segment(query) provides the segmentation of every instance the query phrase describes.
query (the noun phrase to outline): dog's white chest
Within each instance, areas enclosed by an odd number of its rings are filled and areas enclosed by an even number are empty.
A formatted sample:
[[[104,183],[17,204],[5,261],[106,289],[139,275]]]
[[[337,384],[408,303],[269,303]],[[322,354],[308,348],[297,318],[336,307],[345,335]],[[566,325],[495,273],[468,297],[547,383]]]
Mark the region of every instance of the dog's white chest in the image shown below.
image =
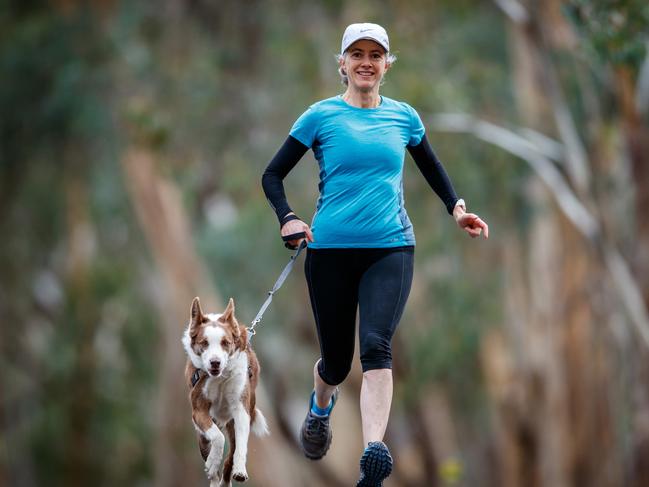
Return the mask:
[[[237,355],[232,356],[227,368],[220,377],[209,378],[204,385],[203,393],[212,403],[210,410],[210,414],[220,427],[224,425],[233,417],[233,411],[242,407],[241,399],[245,389],[248,379],[248,360],[246,352],[237,352]]]

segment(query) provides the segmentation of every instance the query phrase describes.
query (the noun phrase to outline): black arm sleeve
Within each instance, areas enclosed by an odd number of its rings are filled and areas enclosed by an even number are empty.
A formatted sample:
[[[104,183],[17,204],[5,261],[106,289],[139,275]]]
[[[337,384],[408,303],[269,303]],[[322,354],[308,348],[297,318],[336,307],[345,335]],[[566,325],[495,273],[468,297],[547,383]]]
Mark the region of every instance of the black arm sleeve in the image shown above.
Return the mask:
[[[262,187],[272,209],[274,210],[281,225],[283,217],[292,211],[287,201],[284,189],[283,180],[308,150],[306,146],[290,135],[286,140],[277,153],[269,163],[262,177]]]
[[[438,159],[428,141],[425,134],[420,143],[415,146],[407,146],[408,151],[414,160],[422,174],[430,186],[444,203],[449,214],[452,214],[456,203],[458,199],[450,180],[442,164]]]

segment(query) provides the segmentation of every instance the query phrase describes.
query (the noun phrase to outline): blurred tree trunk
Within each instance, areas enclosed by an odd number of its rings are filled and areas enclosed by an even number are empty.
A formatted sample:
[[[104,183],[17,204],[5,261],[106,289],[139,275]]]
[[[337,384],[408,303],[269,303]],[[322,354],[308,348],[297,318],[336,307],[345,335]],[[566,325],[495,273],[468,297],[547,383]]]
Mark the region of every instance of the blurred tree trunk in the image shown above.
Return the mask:
[[[197,485],[205,480],[198,461],[198,450],[186,447],[191,443],[191,416],[184,379],[185,356],[180,340],[189,318],[190,303],[193,297],[199,295],[203,298],[205,309],[220,309],[222,304],[207,279],[195,253],[191,230],[183,210],[180,194],[173,184],[158,173],[153,152],[143,148],[132,148],[125,155],[122,161],[128,189],[139,221],[155,260],[157,271],[161,274],[155,285],[155,296],[162,331],[159,353],[155,358],[159,371],[159,392],[154,405],[155,424],[158,428],[155,442],[155,486]]]
[[[637,109],[635,101],[636,86],[636,80],[630,69],[626,67],[618,67],[615,71],[617,95],[622,117],[622,127],[625,138],[632,169],[633,179],[635,183],[635,212],[637,216],[637,236],[636,255],[634,255],[635,272],[643,289],[645,301],[649,307],[649,218],[642,217],[649,211],[649,127]]]
[[[507,316],[504,330],[491,332],[484,343],[483,355],[487,385],[495,407],[496,442],[501,453],[502,485],[515,487],[521,485],[553,486],[617,486],[622,476],[616,440],[614,420],[606,391],[612,388],[610,368],[615,347],[607,344],[607,332],[596,326],[604,317],[592,309],[593,287],[587,283],[603,280],[602,271],[568,223],[554,211],[543,189],[536,188],[532,192],[537,212],[528,243],[517,244],[513,237],[504,257],[508,277],[506,303]]]
[[[644,216],[649,213],[649,127],[637,109],[635,101],[636,87],[636,80],[629,67],[618,67],[615,71],[617,95],[622,117],[622,126],[632,170],[632,176],[635,183],[633,190],[635,198],[635,240],[633,244],[634,252],[632,256],[634,272],[642,289],[645,304],[649,309],[649,219]],[[634,368],[634,418],[633,439],[634,453],[632,461],[633,486],[649,485],[649,396],[646,385],[649,380],[649,367],[646,360],[638,360],[638,366]],[[635,355],[647,357],[645,350],[638,350]]]
[[[64,485],[83,487],[93,483],[98,473],[98,466],[93,464],[93,440],[90,428],[92,417],[96,408],[97,399],[95,389],[95,361],[94,340],[99,320],[99,305],[96,301],[91,276],[93,261],[96,255],[96,235],[89,213],[90,202],[88,192],[87,172],[84,167],[86,158],[77,144],[69,143],[65,155],[65,181],[67,240],[67,284],[71,321],[68,325],[75,344],[75,367],[65,388],[69,403],[67,437],[61,443],[64,448]]]
[[[563,216],[549,199],[548,193],[537,181],[529,182],[530,205],[535,209],[530,233],[525,242],[508,248],[504,257],[512,280],[506,288],[507,318],[503,332],[493,332],[485,342],[484,355],[487,384],[495,406],[495,417],[502,454],[499,461],[504,486],[619,486],[623,473],[615,469],[616,453],[615,422],[607,397],[613,347],[607,347],[606,333],[597,325],[607,318],[606,313],[593,310],[594,293],[603,291],[592,283],[600,283],[605,277],[596,257],[586,250],[584,239]],[[532,8],[510,24],[514,48],[513,63],[515,85],[521,118],[534,129],[545,134],[556,134],[565,146],[565,170],[576,191],[588,200],[590,176],[584,149],[577,134],[549,53],[549,32],[565,29],[565,22],[556,13],[560,3],[553,1],[540,4],[527,2]],[[555,42],[567,39],[555,35]]]

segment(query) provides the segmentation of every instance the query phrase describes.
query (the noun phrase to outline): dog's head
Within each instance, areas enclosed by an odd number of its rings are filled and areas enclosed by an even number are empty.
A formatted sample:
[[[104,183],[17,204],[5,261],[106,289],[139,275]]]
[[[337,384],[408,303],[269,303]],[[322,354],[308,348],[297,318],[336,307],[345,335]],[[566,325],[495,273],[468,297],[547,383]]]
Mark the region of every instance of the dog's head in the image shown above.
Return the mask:
[[[203,314],[198,296],[192,301],[189,325],[183,337],[183,343],[186,351],[194,366],[205,371],[212,377],[220,376],[227,368],[230,358],[238,351],[245,350],[247,339],[245,327],[239,325],[234,315],[234,302],[231,297],[225,310],[222,314]]]

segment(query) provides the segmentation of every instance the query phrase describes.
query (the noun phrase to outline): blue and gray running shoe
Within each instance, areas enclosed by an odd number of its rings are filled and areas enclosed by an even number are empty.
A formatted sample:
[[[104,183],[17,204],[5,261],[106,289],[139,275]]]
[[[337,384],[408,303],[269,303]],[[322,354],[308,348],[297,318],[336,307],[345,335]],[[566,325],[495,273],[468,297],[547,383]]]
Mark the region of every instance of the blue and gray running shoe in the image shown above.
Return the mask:
[[[360,478],[355,487],[382,487],[384,479],[388,477],[392,471],[393,465],[393,460],[387,447],[383,442],[370,442],[362,455],[360,462]]]
[[[331,444],[332,438],[332,432],[329,424],[330,414],[323,416],[318,415],[313,412],[312,408],[315,398],[315,392],[313,392],[310,399],[309,408],[307,415],[301,429],[300,438],[300,442],[301,448],[307,458],[314,460],[318,460],[324,457]],[[332,396],[330,409],[334,407],[338,394],[338,388]]]

